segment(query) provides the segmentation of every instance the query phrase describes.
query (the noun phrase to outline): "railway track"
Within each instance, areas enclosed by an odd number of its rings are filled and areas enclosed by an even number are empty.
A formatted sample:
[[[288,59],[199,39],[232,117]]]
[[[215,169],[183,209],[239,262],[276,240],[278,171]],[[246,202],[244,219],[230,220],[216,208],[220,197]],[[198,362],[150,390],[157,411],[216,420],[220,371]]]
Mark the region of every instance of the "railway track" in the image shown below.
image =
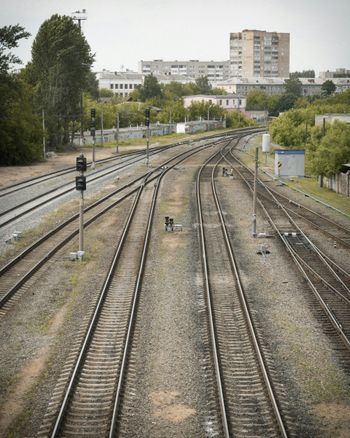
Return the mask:
[[[200,231],[201,250],[211,343],[213,360],[217,383],[218,404],[220,408],[222,423],[222,432],[224,437],[235,436],[287,436],[287,432],[262,350],[260,346],[243,286],[235,260],[234,253],[227,231],[224,217],[216,190],[215,175],[222,157],[215,154],[200,168],[197,176],[196,191]]]
[[[307,282],[310,288],[332,326],[347,348],[350,349],[350,274],[324,253],[315,245],[293,218],[289,212],[269,188],[259,179],[259,193],[258,202],[277,235],[281,240]],[[250,169],[236,158],[236,163],[233,168],[246,184],[252,192],[252,175]],[[264,197],[260,194],[264,190]]]
[[[266,199],[270,198],[272,194],[292,217],[301,219],[314,228],[319,230],[334,241],[349,249],[350,247],[350,229],[330,219],[314,210],[311,209],[300,203],[296,202],[292,199],[276,190],[270,187],[269,183],[263,182],[260,178],[257,188],[258,193],[261,199]],[[246,169],[245,172],[250,172],[251,176],[249,179],[248,173],[246,179],[252,188],[253,180],[253,173],[250,169]],[[231,157],[235,160],[237,159],[233,154],[231,150],[230,152]],[[269,189],[269,194],[266,192],[265,187]]]
[[[1,281],[0,290],[0,316],[3,316],[22,295],[26,291],[25,284],[39,269],[43,267],[48,260],[76,236],[79,231],[79,214],[75,214],[63,222],[58,226],[43,236],[15,257],[0,269],[0,277]],[[88,226],[107,212],[132,196],[134,196],[145,178],[147,183],[153,181],[163,171],[163,167],[168,165],[174,160],[178,160],[184,156],[186,157],[208,146],[206,145],[201,145],[192,149],[178,154],[174,157],[170,158],[157,167],[135,178],[128,183],[110,193],[86,208],[84,212],[84,227]]]
[[[75,168],[71,168],[56,172],[28,181],[22,185],[18,185],[11,190],[0,193],[1,198],[1,204],[7,207],[0,212],[0,229],[4,227],[12,224],[22,217],[46,205],[51,202],[56,201],[68,194],[75,191],[75,185],[72,174],[76,173]],[[99,161],[99,164],[105,164],[111,161],[119,161],[115,164],[109,165],[87,174],[87,184],[94,183],[104,178],[112,176],[116,173],[119,173],[129,167],[144,160],[144,154],[139,152],[137,153],[129,154],[117,160],[117,158],[109,158]],[[161,149],[151,150],[150,155],[155,155],[175,146],[171,145]],[[62,185],[62,176],[66,180]],[[20,203],[15,199],[23,199]],[[26,194],[29,187],[30,193]],[[53,185],[50,188],[49,184]]]
[[[119,242],[115,254],[85,335],[77,354],[73,369],[68,380],[63,376],[65,383],[59,382],[51,404],[38,436],[77,436],[82,435],[114,437],[118,428],[118,418],[129,352],[131,347],[133,330],[141,286],[160,181],[169,170],[207,146],[201,146],[180,156],[156,175],[154,184],[147,184],[150,180],[150,175],[146,176],[143,182],[139,187]],[[61,387],[66,387],[63,395]]]

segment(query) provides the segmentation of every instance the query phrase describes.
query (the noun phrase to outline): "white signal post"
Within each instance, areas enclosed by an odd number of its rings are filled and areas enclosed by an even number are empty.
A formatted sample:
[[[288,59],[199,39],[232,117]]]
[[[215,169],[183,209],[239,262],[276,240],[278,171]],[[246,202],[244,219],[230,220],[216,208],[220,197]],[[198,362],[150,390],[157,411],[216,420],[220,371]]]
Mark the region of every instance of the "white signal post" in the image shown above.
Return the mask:
[[[119,153],[119,112],[117,112],[116,115],[116,151],[114,152]]]
[[[253,205],[252,224],[252,236],[255,237],[257,236],[256,221],[256,212],[257,186],[258,165],[258,147],[256,147],[255,156],[255,166],[254,179],[253,198]]]

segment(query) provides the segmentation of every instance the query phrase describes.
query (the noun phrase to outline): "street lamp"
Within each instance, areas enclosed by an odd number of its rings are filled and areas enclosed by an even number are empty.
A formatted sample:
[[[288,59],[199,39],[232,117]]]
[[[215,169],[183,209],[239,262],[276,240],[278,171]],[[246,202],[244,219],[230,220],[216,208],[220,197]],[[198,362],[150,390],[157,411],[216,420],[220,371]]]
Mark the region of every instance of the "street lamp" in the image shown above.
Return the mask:
[[[86,9],[82,9],[82,11],[76,11],[71,14],[71,17],[73,21],[77,21],[80,30],[81,32],[81,21],[83,21],[87,20],[87,16]],[[80,136],[81,142],[84,137],[84,125],[83,104],[83,91],[81,92],[80,101],[80,117],[81,129]]]

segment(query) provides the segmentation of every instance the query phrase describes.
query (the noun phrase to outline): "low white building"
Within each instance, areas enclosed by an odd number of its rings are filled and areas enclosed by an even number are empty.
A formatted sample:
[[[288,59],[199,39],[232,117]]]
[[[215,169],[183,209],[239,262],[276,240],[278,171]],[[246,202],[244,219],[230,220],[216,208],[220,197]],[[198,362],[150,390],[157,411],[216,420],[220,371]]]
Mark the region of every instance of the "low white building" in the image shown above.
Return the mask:
[[[99,72],[95,75],[98,81],[98,89],[108,89],[112,91],[115,95],[122,97],[126,97],[139,85],[143,85],[143,75],[128,70],[125,72],[112,72],[105,70],[101,71],[103,72]]]
[[[244,111],[246,106],[246,97],[240,97],[236,95],[229,94],[227,95],[197,95],[185,96],[183,97],[184,103],[184,107],[187,108],[194,102],[202,102],[211,104],[219,106],[228,111]]]
[[[98,88],[111,90],[117,96],[125,98],[138,86],[143,85],[144,81],[145,75],[128,70],[124,72],[113,72],[104,70],[95,74],[98,81]],[[177,82],[183,84],[195,82],[195,78],[179,75],[168,76],[163,74],[158,75],[154,75],[160,84],[168,84],[172,82]]]

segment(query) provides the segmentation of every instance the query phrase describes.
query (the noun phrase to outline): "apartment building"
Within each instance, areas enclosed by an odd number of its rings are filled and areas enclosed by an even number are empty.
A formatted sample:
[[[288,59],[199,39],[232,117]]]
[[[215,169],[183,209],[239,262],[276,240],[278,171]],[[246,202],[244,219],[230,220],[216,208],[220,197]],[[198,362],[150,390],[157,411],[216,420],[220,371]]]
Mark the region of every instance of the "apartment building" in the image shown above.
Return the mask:
[[[242,96],[246,96],[251,90],[261,90],[270,95],[285,93],[285,78],[275,78],[257,77],[245,78],[233,77],[217,85],[228,93]],[[302,96],[314,96],[321,95],[322,91],[322,86],[326,79],[320,78],[298,78],[302,86]],[[336,87],[336,93],[340,93],[345,91],[350,88],[350,78],[333,78],[332,81]]]
[[[324,71],[319,73],[319,77],[324,79],[337,78],[349,78],[350,76],[350,70],[345,68],[338,68],[334,70],[336,71],[328,71],[330,70]]]
[[[243,30],[242,32],[230,33],[230,74],[234,77],[289,77],[290,53],[290,37],[289,33],[270,32],[257,30]]]
[[[140,60],[138,69],[139,73],[145,75],[150,74],[166,76],[183,76],[195,79],[206,75],[210,84],[215,87],[217,82],[228,79],[230,72],[230,61],[201,61],[197,60],[181,61],[164,61],[161,59],[157,60],[149,61]]]

